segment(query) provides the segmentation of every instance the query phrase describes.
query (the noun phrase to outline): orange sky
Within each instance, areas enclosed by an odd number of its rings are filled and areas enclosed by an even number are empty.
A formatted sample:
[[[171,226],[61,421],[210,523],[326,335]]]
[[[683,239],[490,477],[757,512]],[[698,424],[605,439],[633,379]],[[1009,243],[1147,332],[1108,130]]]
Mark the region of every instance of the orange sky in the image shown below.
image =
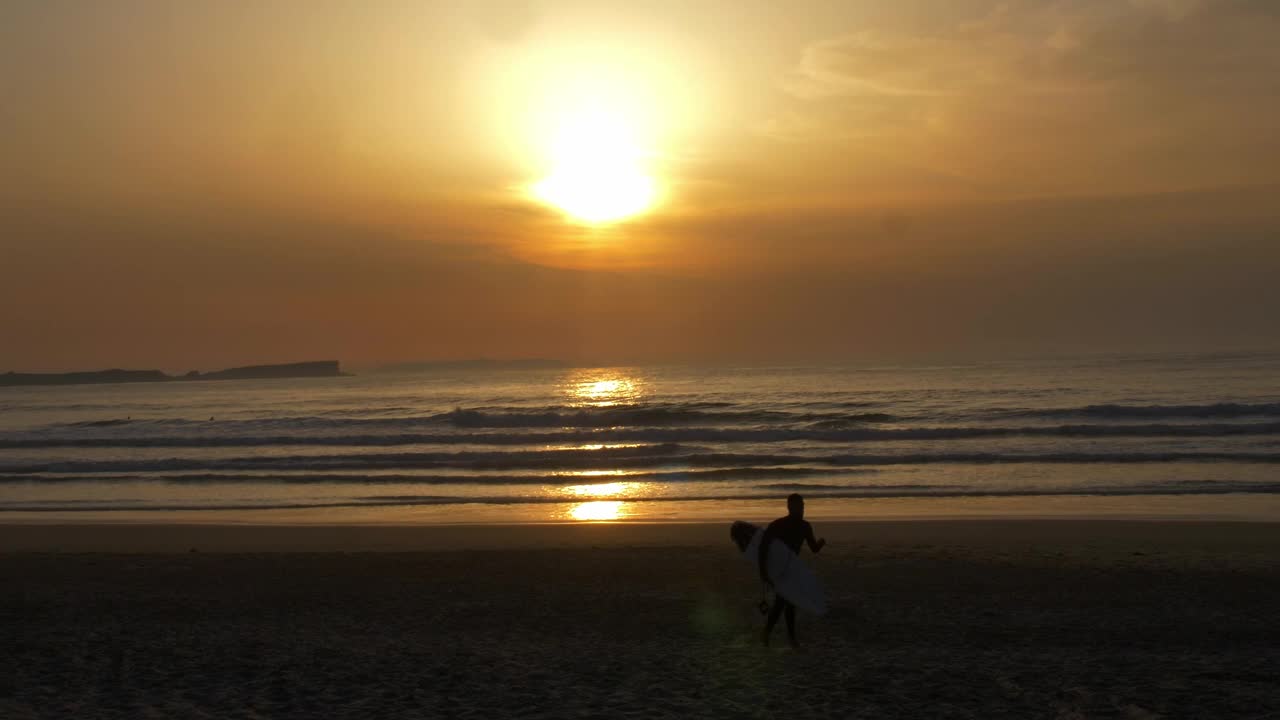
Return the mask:
[[[1275,346],[1280,304],[1280,6],[1265,0],[1195,0],[607,3],[603,2],[19,2],[0,8],[0,371],[140,367],[174,370],[313,358],[338,358],[356,367],[409,359],[552,357],[600,363],[682,360],[828,360],[1046,352]],[[619,117],[658,196],[648,210],[616,222],[587,224],[540,200],[529,188],[554,170],[565,131],[589,104]]]

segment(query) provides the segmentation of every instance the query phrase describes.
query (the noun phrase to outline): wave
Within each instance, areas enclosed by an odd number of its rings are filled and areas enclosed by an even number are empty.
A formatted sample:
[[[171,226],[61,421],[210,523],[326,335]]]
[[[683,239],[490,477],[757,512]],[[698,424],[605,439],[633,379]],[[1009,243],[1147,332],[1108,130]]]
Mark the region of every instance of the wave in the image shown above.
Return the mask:
[[[0,464],[0,474],[14,476],[48,473],[144,473],[170,471],[255,470],[269,471],[426,469],[503,470],[531,469],[620,470],[639,468],[688,468],[707,467],[730,468],[793,465],[847,467],[930,464],[995,464],[1028,463],[1059,464],[1216,462],[1280,463],[1280,453],[1204,451],[1170,452],[1062,452],[1040,453],[995,452],[959,452],[874,454],[715,453],[674,444],[630,448],[576,449],[505,452],[453,452],[364,453],[332,456],[301,455],[228,458],[175,458],[140,460],[82,460]]]
[[[884,413],[822,413],[775,410],[718,410],[701,409],[707,403],[697,403],[690,405],[668,406],[647,406],[641,405],[569,410],[512,410],[490,411],[459,408],[447,413],[432,416],[426,420],[447,424],[459,428],[599,428],[640,426],[644,427],[701,424],[741,424],[819,422],[862,423],[881,423],[895,420],[894,416]]]
[[[1105,419],[1191,418],[1196,419],[1258,417],[1280,417],[1280,402],[1258,403],[1243,403],[1225,402],[1221,403],[1173,405],[1143,405],[1101,404],[1067,408],[1013,409],[1004,409],[993,411],[994,415],[1005,417],[1041,417],[1050,418],[1079,417]]]
[[[117,500],[111,501],[78,500],[70,501],[0,501],[0,510],[11,512],[141,511],[223,511],[432,506],[451,505],[575,505],[585,500],[542,496],[488,496],[402,495],[398,496],[370,496],[328,501],[269,500],[254,502],[194,503]],[[820,497],[827,499],[917,498],[970,498],[1093,496],[1119,497],[1126,496],[1265,494],[1280,494],[1280,483],[1200,483],[1117,487],[979,489],[943,486],[894,486],[851,488],[822,492]],[[776,500],[772,494],[739,492],[716,495],[694,495],[679,497],[611,497],[606,500],[628,503],[687,503],[691,502]]]
[[[67,423],[67,427],[87,427],[91,428],[102,427],[111,427],[131,424],[132,420],[128,418],[123,419],[108,419],[88,421],[84,421]]]
[[[839,443],[911,440],[956,440],[1007,437],[1119,438],[1130,437],[1210,438],[1215,437],[1280,435],[1280,422],[1240,423],[1108,425],[1090,424],[1046,426],[974,426],[831,429],[830,425],[818,424],[803,428],[716,428],[712,427],[603,429],[550,432],[409,433],[326,435],[307,434],[239,435],[81,437],[59,436],[0,438],[0,449],[81,448],[166,448],[302,446],[382,447],[418,445],[532,445],[629,442],[652,443],[708,442],[729,443],[757,443],[801,441]]]
[[[627,405],[602,408],[576,408],[561,406],[549,406],[537,408],[503,407],[480,409],[456,408],[445,413],[384,417],[350,417],[344,412],[336,416],[328,414],[272,418],[207,420],[184,418],[114,418],[50,425],[47,430],[126,426],[163,427],[196,427],[205,431],[220,430],[278,428],[323,429],[448,427],[464,429],[654,427],[707,424],[721,425],[780,424],[812,422],[879,423],[895,421],[895,416],[881,412],[825,412],[760,409],[731,410],[724,407],[730,403],[693,402],[677,404]]]
[[[655,481],[660,482],[688,482],[864,474],[876,473],[874,469],[848,469],[809,467],[737,467],[691,470],[639,470],[606,475],[576,475],[560,473],[482,475],[401,473],[364,474],[311,472],[303,474],[231,473],[196,472],[177,474],[122,475],[118,474],[53,475],[36,473],[28,474],[0,475],[0,483],[34,482],[53,483],[103,482],[107,483],[136,482],[187,484],[359,484],[375,485],[398,484],[447,485],[593,485],[621,482]]]
[[[781,491],[817,491],[821,492],[832,491],[845,491],[850,486],[825,483],[774,483],[770,484],[762,484],[751,486],[757,489],[761,489]],[[876,488],[897,489],[924,489],[928,488],[939,489],[938,485],[910,484],[897,484],[895,485],[877,485]]]

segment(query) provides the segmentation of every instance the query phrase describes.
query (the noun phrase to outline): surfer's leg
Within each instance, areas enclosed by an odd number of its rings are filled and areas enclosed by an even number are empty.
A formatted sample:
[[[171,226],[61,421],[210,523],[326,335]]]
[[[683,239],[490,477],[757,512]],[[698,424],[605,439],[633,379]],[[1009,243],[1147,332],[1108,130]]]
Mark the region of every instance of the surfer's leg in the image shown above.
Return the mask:
[[[773,606],[770,610],[765,628],[763,634],[763,642],[766,647],[769,643],[769,638],[772,631],[783,611],[784,607],[790,607],[789,603],[779,595],[775,594]]]
[[[796,614],[795,605],[786,602],[785,615],[789,641],[792,646],[798,646],[795,631],[795,618]]]

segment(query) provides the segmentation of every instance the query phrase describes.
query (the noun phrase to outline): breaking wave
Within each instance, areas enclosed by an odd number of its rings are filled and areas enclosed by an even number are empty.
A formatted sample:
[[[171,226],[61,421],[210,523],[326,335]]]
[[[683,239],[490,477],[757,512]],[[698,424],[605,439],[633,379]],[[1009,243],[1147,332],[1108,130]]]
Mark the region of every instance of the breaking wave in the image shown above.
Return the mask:
[[[802,454],[798,453],[724,453],[672,444],[647,446],[582,450],[573,449],[501,452],[440,452],[358,453],[342,455],[303,455],[220,458],[184,458],[56,461],[0,464],[0,475],[28,475],[44,473],[150,473],[168,471],[262,470],[293,471],[418,469],[506,470],[535,469],[610,470],[667,467],[711,467],[739,469],[746,467],[802,465],[848,467],[939,464],[1074,463],[1116,463],[1233,462],[1280,463],[1280,453],[1239,451],[1133,452],[947,452]]]
[[[1209,403],[1211,404],[1154,405],[1097,404],[1078,407],[1034,409],[1010,409],[997,411],[993,414],[1009,417],[1084,418],[1119,420],[1131,419],[1174,418],[1206,419],[1215,418],[1280,417],[1280,403]]]
[[[165,448],[303,446],[384,447],[418,445],[529,445],[632,442],[647,443],[713,442],[722,443],[764,443],[802,441],[826,443],[842,443],[913,440],[955,440],[1012,437],[1113,438],[1139,437],[1197,438],[1280,435],[1280,421],[1253,423],[1153,424],[1119,425],[1089,424],[1056,425],[863,428],[832,429],[823,425],[796,428],[778,427],[749,428],[697,427],[665,428],[655,427],[564,430],[555,432],[484,432],[438,433],[232,435],[215,434],[91,436],[54,435],[0,438],[0,449],[77,448]]]

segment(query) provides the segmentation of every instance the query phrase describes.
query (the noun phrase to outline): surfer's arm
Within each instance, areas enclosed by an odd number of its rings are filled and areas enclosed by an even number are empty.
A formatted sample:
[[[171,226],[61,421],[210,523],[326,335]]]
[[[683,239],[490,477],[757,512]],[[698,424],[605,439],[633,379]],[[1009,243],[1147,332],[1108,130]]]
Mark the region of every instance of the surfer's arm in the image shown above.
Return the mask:
[[[811,524],[806,529],[806,541],[812,552],[817,553],[827,544],[825,538],[815,540],[813,530]]]

